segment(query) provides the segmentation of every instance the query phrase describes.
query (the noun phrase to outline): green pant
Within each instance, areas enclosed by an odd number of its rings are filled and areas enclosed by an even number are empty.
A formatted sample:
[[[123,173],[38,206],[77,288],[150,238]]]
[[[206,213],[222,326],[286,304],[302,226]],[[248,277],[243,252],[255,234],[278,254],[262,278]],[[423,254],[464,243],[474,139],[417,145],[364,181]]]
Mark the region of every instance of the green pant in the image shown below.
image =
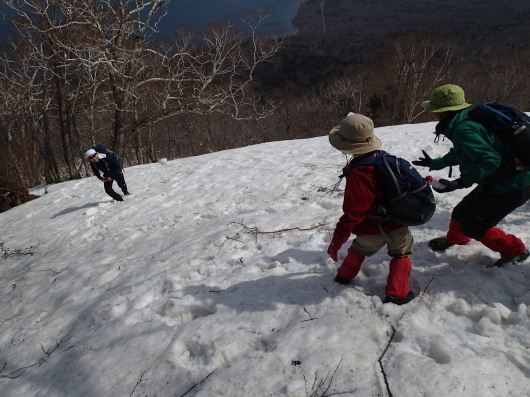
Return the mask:
[[[363,256],[371,256],[379,251],[383,247],[387,244],[387,249],[389,257],[404,257],[412,255],[413,249],[413,238],[408,227],[405,226],[390,232],[386,232],[386,236],[381,234],[377,235],[357,235],[352,244],[352,246],[356,252]]]

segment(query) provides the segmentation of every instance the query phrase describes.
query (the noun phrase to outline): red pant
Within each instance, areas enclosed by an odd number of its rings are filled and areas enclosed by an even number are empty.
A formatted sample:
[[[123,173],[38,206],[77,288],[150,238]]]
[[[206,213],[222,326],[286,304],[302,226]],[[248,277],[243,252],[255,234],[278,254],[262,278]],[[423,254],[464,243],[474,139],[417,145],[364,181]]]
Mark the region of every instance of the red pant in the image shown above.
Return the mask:
[[[412,268],[412,264],[409,257],[399,257],[391,259],[385,292],[386,295],[401,298],[405,298],[409,292],[409,278]],[[349,247],[347,255],[338,269],[338,274],[345,279],[353,279],[358,273],[365,258],[366,257],[357,253],[353,247]]]
[[[503,256],[516,256],[521,254],[525,249],[525,245],[520,239],[513,235],[507,234],[500,229],[493,227],[487,230],[483,238],[479,241],[484,245],[493,251],[500,253]],[[463,245],[468,243],[471,239],[463,234],[458,221],[451,219],[448,232],[447,233],[447,239],[450,244],[454,244]]]

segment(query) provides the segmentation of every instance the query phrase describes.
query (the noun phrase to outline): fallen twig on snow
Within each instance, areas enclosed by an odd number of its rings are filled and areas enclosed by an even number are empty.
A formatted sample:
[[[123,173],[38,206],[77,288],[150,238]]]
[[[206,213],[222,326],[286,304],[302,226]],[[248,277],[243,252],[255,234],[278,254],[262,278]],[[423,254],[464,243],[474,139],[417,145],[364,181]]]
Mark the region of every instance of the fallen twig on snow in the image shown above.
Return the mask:
[[[211,372],[204,378],[199,382],[196,384],[195,384],[183,394],[179,397],[184,397],[186,395],[199,385],[205,381],[210,375],[212,375],[215,370]]]
[[[389,397],[393,397],[392,392],[391,394],[390,388],[385,370],[382,361],[387,351],[392,343],[396,333],[395,327],[391,326],[392,332],[390,339],[388,341],[386,346],[378,360],[384,380],[388,394]]]
[[[325,187],[321,187],[313,185],[312,186],[317,189],[315,190],[318,192],[324,192],[324,197],[326,194],[330,194],[330,195],[336,192],[338,195],[342,195],[344,194],[344,190],[343,189],[339,189],[338,186],[335,185],[330,188]]]
[[[6,247],[5,248],[4,242],[0,242],[1,257],[2,255],[5,260],[6,258],[13,256],[31,255],[35,254],[33,249],[37,247],[36,246],[32,246],[22,249],[18,249],[12,250]]]
[[[22,367],[13,371],[9,373],[5,373],[5,368],[7,364],[6,362],[0,372],[0,378],[15,379],[21,375],[18,373],[26,369],[33,368],[31,367],[39,366],[46,362],[59,347],[59,344],[56,340],[56,346],[52,348],[46,349],[41,343],[41,348],[45,355],[46,356],[42,357],[36,362],[30,365]],[[69,350],[72,346],[65,350]]]
[[[144,381],[148,380],[149,379],[144,379],[144,375],[148,370],[149,369],[145,370],[141,373],[140,378],[137,382],[131,393],[129,397],[131,397],[135,391],[138,386]]]
[[[431,283],[436,277],[437,276],[433,276],[429,281],[423,291],[424,295],[425,294]]]
[[[309,316],[309,319],[301,321],[303,322],[312,321],[317,319],[319,318],[316,318],[312,317],[310,313],[309,313],[305,307],[303,308],[305,309],[303,309],[305,313]]]
[[[232,222],[232,224],[236,224],[242,226],[244,231],[248,233],[253,235],[257,241],[257,236],[259,235],[276,234],[280,234],[284,232],[293,231],[297,230],[300,231],[306,231],[313,230],[320,227],[327,225],[320,222],[318,225],[312,227],[306,228],[295,227],[282,229],[271,231],[263,231],[255,227],[249,227],[242,223]]]
[[[325,378],[320,378],[317,384],[318,376],[318,371],[315,372],[315,377],[313,383],[311,387],[311,395],[307,389],[307,380],[301,364],[296,364],[300,366],[300,370],[303,376],[304,381],[306,384],[306,393],[308,397],[325,397],[327,392],[331,386],[334,378],[344,358],[341,358],[331,377],[329,371]]]

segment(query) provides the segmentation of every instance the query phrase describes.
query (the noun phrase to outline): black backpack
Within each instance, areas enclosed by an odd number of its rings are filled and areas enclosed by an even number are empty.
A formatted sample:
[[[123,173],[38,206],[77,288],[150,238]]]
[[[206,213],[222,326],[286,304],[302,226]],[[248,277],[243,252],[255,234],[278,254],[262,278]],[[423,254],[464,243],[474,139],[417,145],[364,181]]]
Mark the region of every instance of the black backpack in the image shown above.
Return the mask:
[[[384,202],[377,206],[381,215],[377,217],[383,222],[392,220],[403,225],[412,226],[421,225],[430,220],[434,213],[436,208],[434,195],[429,184],[408,161],[379,150],[376,156],[372,155],[353,161],[343,169],[343,176],[347,175],[352,168],[364,165],[374,165],[379,176],[383,187]]]
[[[92,149],[99,153],[102,153],[110,156],[117,160],[119,164],[121,164],[121,160],[117,153],[114,152],[109,149],[105,146],[101,145],[95,145],[97,146],[93,146]]]
[[[510,105],[499,102],[488,102],[490,103],[479,104],[468,112],[468,118],[483,124],[490,129],[511,146],[513,158],[517,166],[521,166],[526,167],[530,166],[530,117],[520,110]]]

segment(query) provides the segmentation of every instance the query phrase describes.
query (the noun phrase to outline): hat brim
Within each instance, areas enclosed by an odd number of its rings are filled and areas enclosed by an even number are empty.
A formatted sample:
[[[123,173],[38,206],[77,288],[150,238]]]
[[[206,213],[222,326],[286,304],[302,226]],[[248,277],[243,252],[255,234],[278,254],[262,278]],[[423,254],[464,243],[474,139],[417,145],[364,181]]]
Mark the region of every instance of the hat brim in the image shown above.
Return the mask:
[[[463,104],[451,106],[443,107],[436,107],[438,106],[432,104],[430,100],[422,102],[421,106],[427,110],[433,112],[439,112],[452,111],[461,110],[469,107],[473,105],[471,104],[465,103]]]
[[[336,149],[346,154],[350,154],[354,155],[359,154],[363,154],[378,150],[382,147],[382,142],[374,133],[373,140],[369,143],[365,142],[359,143],[354,143],[345,139],[340,135],[339,136],[340,125],[333,127],[329,134],[329,141],[332,146]]]

